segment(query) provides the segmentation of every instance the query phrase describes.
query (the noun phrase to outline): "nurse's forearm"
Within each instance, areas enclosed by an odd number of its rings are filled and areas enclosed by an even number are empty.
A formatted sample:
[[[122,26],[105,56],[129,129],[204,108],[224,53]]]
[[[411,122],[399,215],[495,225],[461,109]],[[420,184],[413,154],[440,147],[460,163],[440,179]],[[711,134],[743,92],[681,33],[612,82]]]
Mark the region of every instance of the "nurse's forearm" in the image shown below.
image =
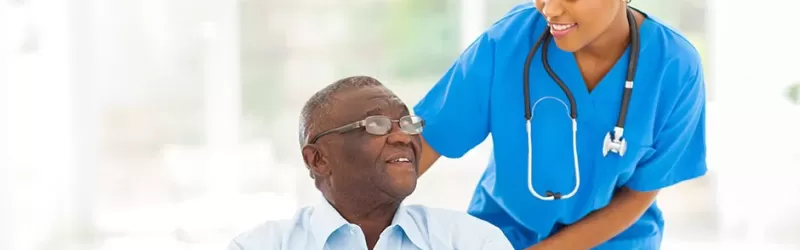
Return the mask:
[[[564,228],[556,234],[527,249],[530,250],[542,250],[547,249],[570,250],[584,250],[593,248],[609,240],[625,230],[638,220],[654,201],[658,191],[644,192],[638,192],[623,187],[613,197],[609,205],[590,214],[584,218],[573,224]]]
[[[426,172],[440,157],[440,154],[433,149],[423,138],[421,138],[422,152],[419,160],[419,164],[418,175],[420,176]]]

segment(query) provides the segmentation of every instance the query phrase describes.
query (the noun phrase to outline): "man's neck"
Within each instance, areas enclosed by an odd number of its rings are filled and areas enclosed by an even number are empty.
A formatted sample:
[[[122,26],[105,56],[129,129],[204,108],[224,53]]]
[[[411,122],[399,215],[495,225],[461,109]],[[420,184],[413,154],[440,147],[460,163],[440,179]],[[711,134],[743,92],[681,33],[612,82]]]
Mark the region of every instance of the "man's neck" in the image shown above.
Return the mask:
[[[595,60],[609,60],[616,61],[624,52],[628,45],[630,38],[630,30],[627,17],[628,6],[623,3],[622,8],[612,22],[607,30],[592,42],[580,50],[575,52],[576,58],[585,58]]]
[[[398,209],[403,200],[393,200],[387,199],[383,200],[379,200],[364,198],[357,198],[350,196],[350,197],[337,199],[333,197],[326,197],[331,204],[345,220],[360,227],[365,235],[368,248],[373,249],[380,235],[391,223]]]

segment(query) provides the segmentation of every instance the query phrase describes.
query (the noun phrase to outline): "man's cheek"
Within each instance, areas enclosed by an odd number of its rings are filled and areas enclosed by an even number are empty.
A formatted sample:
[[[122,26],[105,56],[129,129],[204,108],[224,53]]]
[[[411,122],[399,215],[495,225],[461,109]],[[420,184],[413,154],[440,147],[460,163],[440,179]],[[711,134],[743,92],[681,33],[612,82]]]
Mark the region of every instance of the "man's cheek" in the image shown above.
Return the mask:
[[[369,162],[375,162],[372,160],[376,159],[375,155],[374,150],[370,150],[370,145],[367,143],[360,142],[362,143],[346,143],[341,146],[342,155],[344,156],[343,158],[347,160],[349,164],[356,164],[360,165]]]
[[[414,142],[413,146],[417,153],[419,153],[421,151],[421,147],[422,143],[421,138],[420,136],[415,136],[414,138]]]
[[[371,140],[362,144],[361,152],[364,152],[361,156],[363,159],[372,163],[377,163],[381,161],[380,157],[383,150],[386,145],[384,141],[379,140],[378,138],[374,138],[374,140]]]

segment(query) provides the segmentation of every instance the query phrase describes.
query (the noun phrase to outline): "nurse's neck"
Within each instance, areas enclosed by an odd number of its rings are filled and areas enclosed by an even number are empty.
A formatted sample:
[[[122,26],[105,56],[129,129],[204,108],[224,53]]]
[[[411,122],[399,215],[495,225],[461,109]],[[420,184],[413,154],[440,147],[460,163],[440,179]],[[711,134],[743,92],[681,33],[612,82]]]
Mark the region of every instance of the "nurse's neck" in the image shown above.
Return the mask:
[[[617,15],[612,22],[607,30],[594,40],[583,48],[574,53],[577,59],[582,59],[597,60],[615,62],[620,58],[628,46],[630,39],[630,30],[627,18],[627,5],[623,4]],[[634,9],[634,15],[639,28],[646,17]]]

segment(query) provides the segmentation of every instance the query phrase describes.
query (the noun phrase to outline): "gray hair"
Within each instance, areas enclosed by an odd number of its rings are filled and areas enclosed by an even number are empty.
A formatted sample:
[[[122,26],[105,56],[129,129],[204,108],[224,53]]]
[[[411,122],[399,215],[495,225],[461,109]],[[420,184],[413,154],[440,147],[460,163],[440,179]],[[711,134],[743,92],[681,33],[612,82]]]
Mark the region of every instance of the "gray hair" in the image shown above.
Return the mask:
[[[307,143],[307,139],[312,135],[320,132],[319,129],[325,127],[325,122],[331,121],[331,105],[333,100],[333,96],[344,91],[366,87],[384,86],[381,82],[374,78],[367,76],[352,76],[338,80],[322,89],[317,92],[308,99],[303,107],[299,121],[299,142],[301,147]]]

